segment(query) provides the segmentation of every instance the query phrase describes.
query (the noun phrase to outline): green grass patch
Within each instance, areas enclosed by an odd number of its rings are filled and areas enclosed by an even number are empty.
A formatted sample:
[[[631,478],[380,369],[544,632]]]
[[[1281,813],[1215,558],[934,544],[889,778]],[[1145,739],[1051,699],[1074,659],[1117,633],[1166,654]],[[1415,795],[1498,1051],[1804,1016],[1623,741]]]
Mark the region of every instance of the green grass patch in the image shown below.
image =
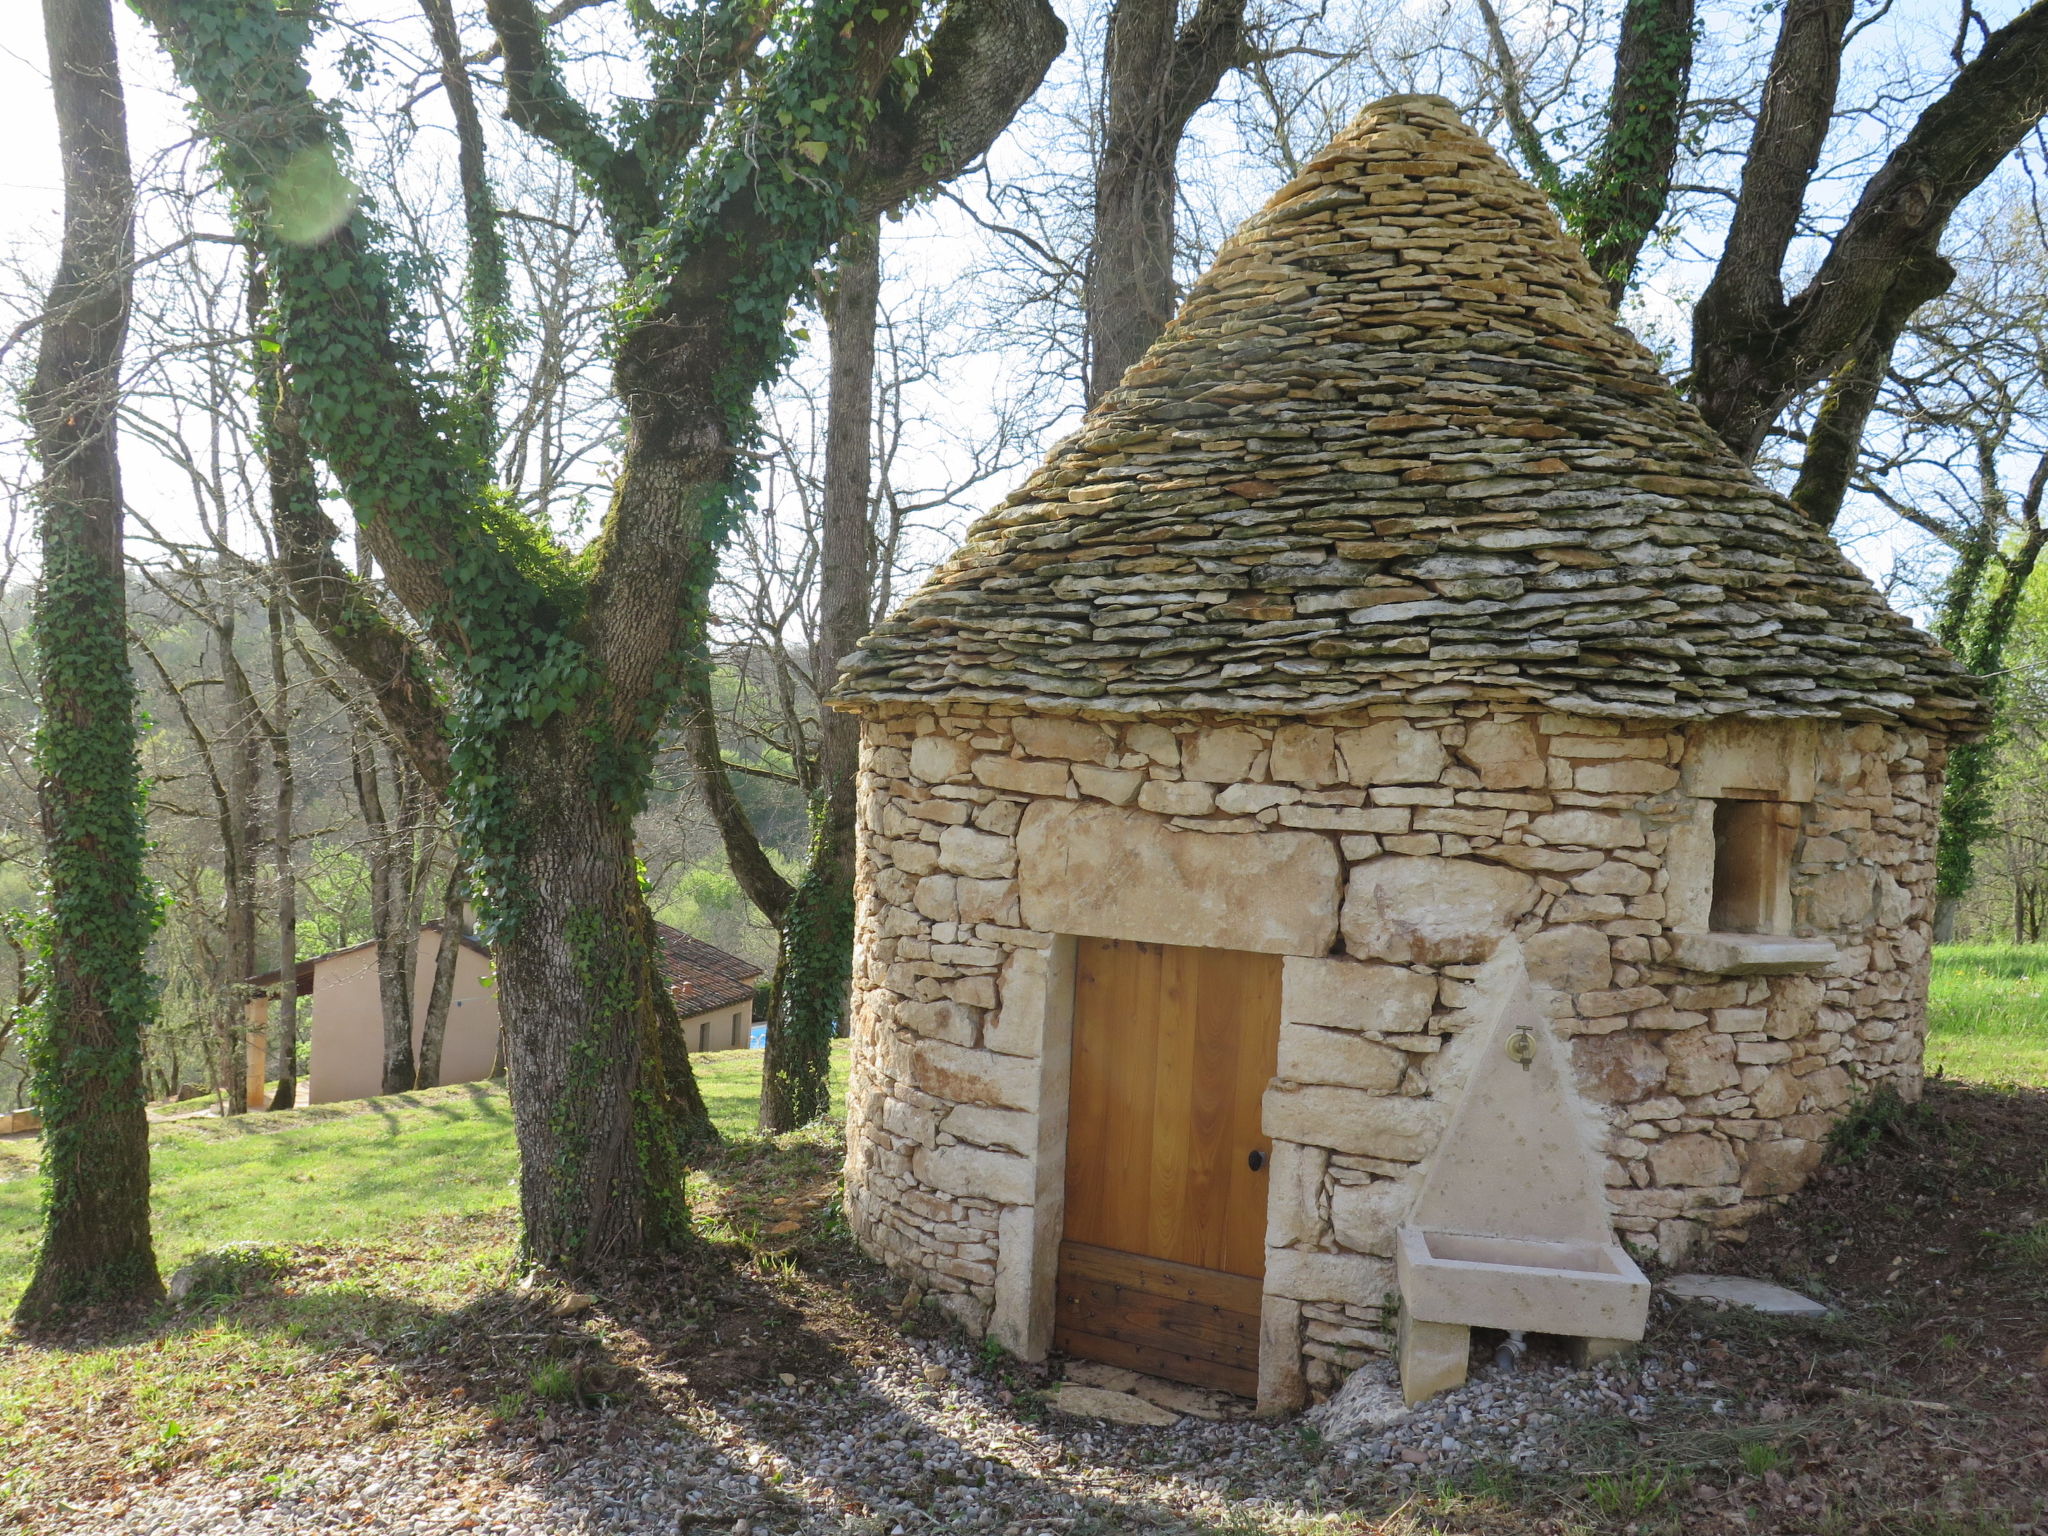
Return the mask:
[[[158,1257],[166,1274],[197,1252],[233,1242],[372,1245],[423,1220],[461,1218],[503,1210],[515,1203],[517,1162],[508,1100],[501,1085],[478,1083],[279,1113],[159,1122],[152,1126],[153,1221]],[[40,1221],[40,1182],[34,1175],[36,1138],[0,1141],[0,1317],[27,1281]],[[743,1050],[701,1054],[691,1061],[715,1123],[736,1142],[754,1138],[761,1053]],[[849,1052],[844,1041],[835,1044],[832,1091],[834,1105],[843,1103]]]
[[[1927,1066],[1959,1080],[2005,1085],[2048,1086],[2048,945],[1959,945],[1936,948],[1932,965]]]

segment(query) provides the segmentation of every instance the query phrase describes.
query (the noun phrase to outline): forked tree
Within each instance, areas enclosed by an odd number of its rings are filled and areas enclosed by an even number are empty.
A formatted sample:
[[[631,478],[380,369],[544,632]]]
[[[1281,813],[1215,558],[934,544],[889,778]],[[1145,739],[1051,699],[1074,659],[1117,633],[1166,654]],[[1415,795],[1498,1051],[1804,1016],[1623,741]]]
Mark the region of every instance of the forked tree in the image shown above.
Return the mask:
[[[117,414],[120,364],[130,305],[134,202],[123,93],[109,0],[43,0],[64,183],[63,238],[26,405],[42,476],[38,496],[41,571],[34,617],[40,705],[36,752],[45,851],[44,980],[26,1039],[35,1103],[43,1118],[44,1225],[34,1272],[16,1316],[32,1327],[56,1321],[84,1303],[146,1300],[162,1293],[149,1227],[149,1160],[140,1039],[154,1001],[144,962],[156,907],[143,873],[145,834],[136,737],[135,686],[127,655]]]
[[[495,941],[528,1253],[541,1263],[583,1269],[674,1244],[686,1232],[681,1166],[702,1115],[656,955],[632,841],[657,739],[690,672],[704,668],[707,601],[722,537],[749,506],[757,393],[783,364],[791,298],[846,229],[954,174],[994,139],[1062,46],[1063,29],[1043,0],[955,0],[947,6],[853,0],[620,7],[620,42],[635,46],[650,92],[604,113],[570,92],[546,19],[529,0],[487,0],[512,120],[571,163],[598,203],[622,277],[613,349],[625,445],[614,494],[595,542],[573,554],[494,491],[477,392],[440,383],[409,341],[409,297],[346,173],[337,127],[306,74],[312,22],[267,0],[133,0],[170,52],[269,275],[267,334],[282,361],[296,429],[332,473],[389,587],[458,685],[445,712],[410,634],[388,622],[332,548],[335,532],[316,503],[293,506],[276,529],[301,612],[366,679],[423,777],[452,794]]]

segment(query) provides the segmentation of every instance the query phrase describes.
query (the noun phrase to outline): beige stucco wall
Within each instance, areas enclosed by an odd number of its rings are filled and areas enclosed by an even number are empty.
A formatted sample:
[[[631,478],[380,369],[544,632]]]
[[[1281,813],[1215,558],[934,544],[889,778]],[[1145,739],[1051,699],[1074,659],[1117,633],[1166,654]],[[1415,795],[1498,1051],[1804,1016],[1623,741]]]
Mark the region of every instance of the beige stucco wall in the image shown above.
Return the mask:
[[[693,1052],[729,1050],[746,1046],[750,1032],[751,1018],[751,1005],[741,1004],[687,1016],[681,1021],[686,1047]]]
[[[1027,1357],[1045,1350],[1063,1190],[1069,959],[1076,934],[1252,949],[1286,955],[1279,1069],[1265,1099],[1271,1166],[1262,1397],[1277,1405],[1330,1389],[1368,1350],[1384,1347],[1383,1300],[1393,1289],[1393,1238],[1463,1079],[1459,1037],[1476,1019],[1472,980],[1504,935],[1514,933],[1597,1128],[1614,1226],[1637,1246],[1671,1261],[1797,1187],[1820,1159],[1827,1125],[1859,1094],[1889,1081],[1910,1097],[1919,1091],[1940,745],[1916,730],[1825,721],[1679,727],[1527,711],[1503,702],[1363,713],[1316,724],[1254,720],[1087,721],[973,707],[883,714],[864,721],[848,1213],[867,1249]],[[1712,801],[1723,794],[1785,801],[1798,825],[1781,926],[1824,958],[1799,975],[1730,972],[1704,933],[1713,866]]]
[[[314,966],[308,1103],[318,1103],[372,1097],[381,1092],[383,1064],[382,1013],[377,984],[377,946],[373,944],[321,960]],[[497,992],[483,983],[491,968],[488,958],[465,944],[457,953],[455,982],[444,1040],[440,1082],[457,1083],[487,1079],[495,1062],[500,1026]],[[418,1050],[441,935],[426,930],[419,940],[414,983],[414,1050]]]

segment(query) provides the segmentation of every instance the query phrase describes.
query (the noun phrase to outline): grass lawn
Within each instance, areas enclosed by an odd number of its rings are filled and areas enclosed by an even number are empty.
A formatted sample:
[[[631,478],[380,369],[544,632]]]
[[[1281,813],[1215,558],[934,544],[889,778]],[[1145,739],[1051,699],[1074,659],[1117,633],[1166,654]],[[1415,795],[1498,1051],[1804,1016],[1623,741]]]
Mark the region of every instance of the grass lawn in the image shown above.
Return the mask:
[[[2048,946],[1961,945],[1941,947],[1934,952],[1927,1061],[1929,1070],[1941,1069],[1951,1078],[1982,1083],[2048,1086]]]
[[[425,1218],[460,1219],[507,1208],[515,1202],[516,1157],[507,1097],[498,1084],[464,1084],[418,1093],[220,1120],[208,1116],[152,1126],[153,1219],[158,1257],[166,1275],[196,1251],[235,1241],[360,1245]],[[28,1276],[39,1221],[40,1182],[34,1177],[35,1137],[0,1140],[0,1316],[5,1316]],[[754,1134],[761,1054],[739,1050],[698,1055],[692,1062],[714,1121],[729,1138],[746,1139]],[[833,1100],[842,1101],[846,1081],[847,1043],[835,1046]]]

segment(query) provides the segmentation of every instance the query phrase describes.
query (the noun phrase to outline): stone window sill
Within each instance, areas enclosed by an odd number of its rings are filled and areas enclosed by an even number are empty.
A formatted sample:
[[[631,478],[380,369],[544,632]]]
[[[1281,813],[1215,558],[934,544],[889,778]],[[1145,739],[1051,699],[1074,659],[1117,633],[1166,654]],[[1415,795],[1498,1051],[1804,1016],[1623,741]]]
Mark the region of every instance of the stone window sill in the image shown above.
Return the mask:
[[[1790,974],[1818,972],[1829,968],[1839,958],[1836,946],[1827,939],[1764,934],[1712,932],[1673,935],[1673,958],[1679,965],[1694,971],[1724,974]]]

